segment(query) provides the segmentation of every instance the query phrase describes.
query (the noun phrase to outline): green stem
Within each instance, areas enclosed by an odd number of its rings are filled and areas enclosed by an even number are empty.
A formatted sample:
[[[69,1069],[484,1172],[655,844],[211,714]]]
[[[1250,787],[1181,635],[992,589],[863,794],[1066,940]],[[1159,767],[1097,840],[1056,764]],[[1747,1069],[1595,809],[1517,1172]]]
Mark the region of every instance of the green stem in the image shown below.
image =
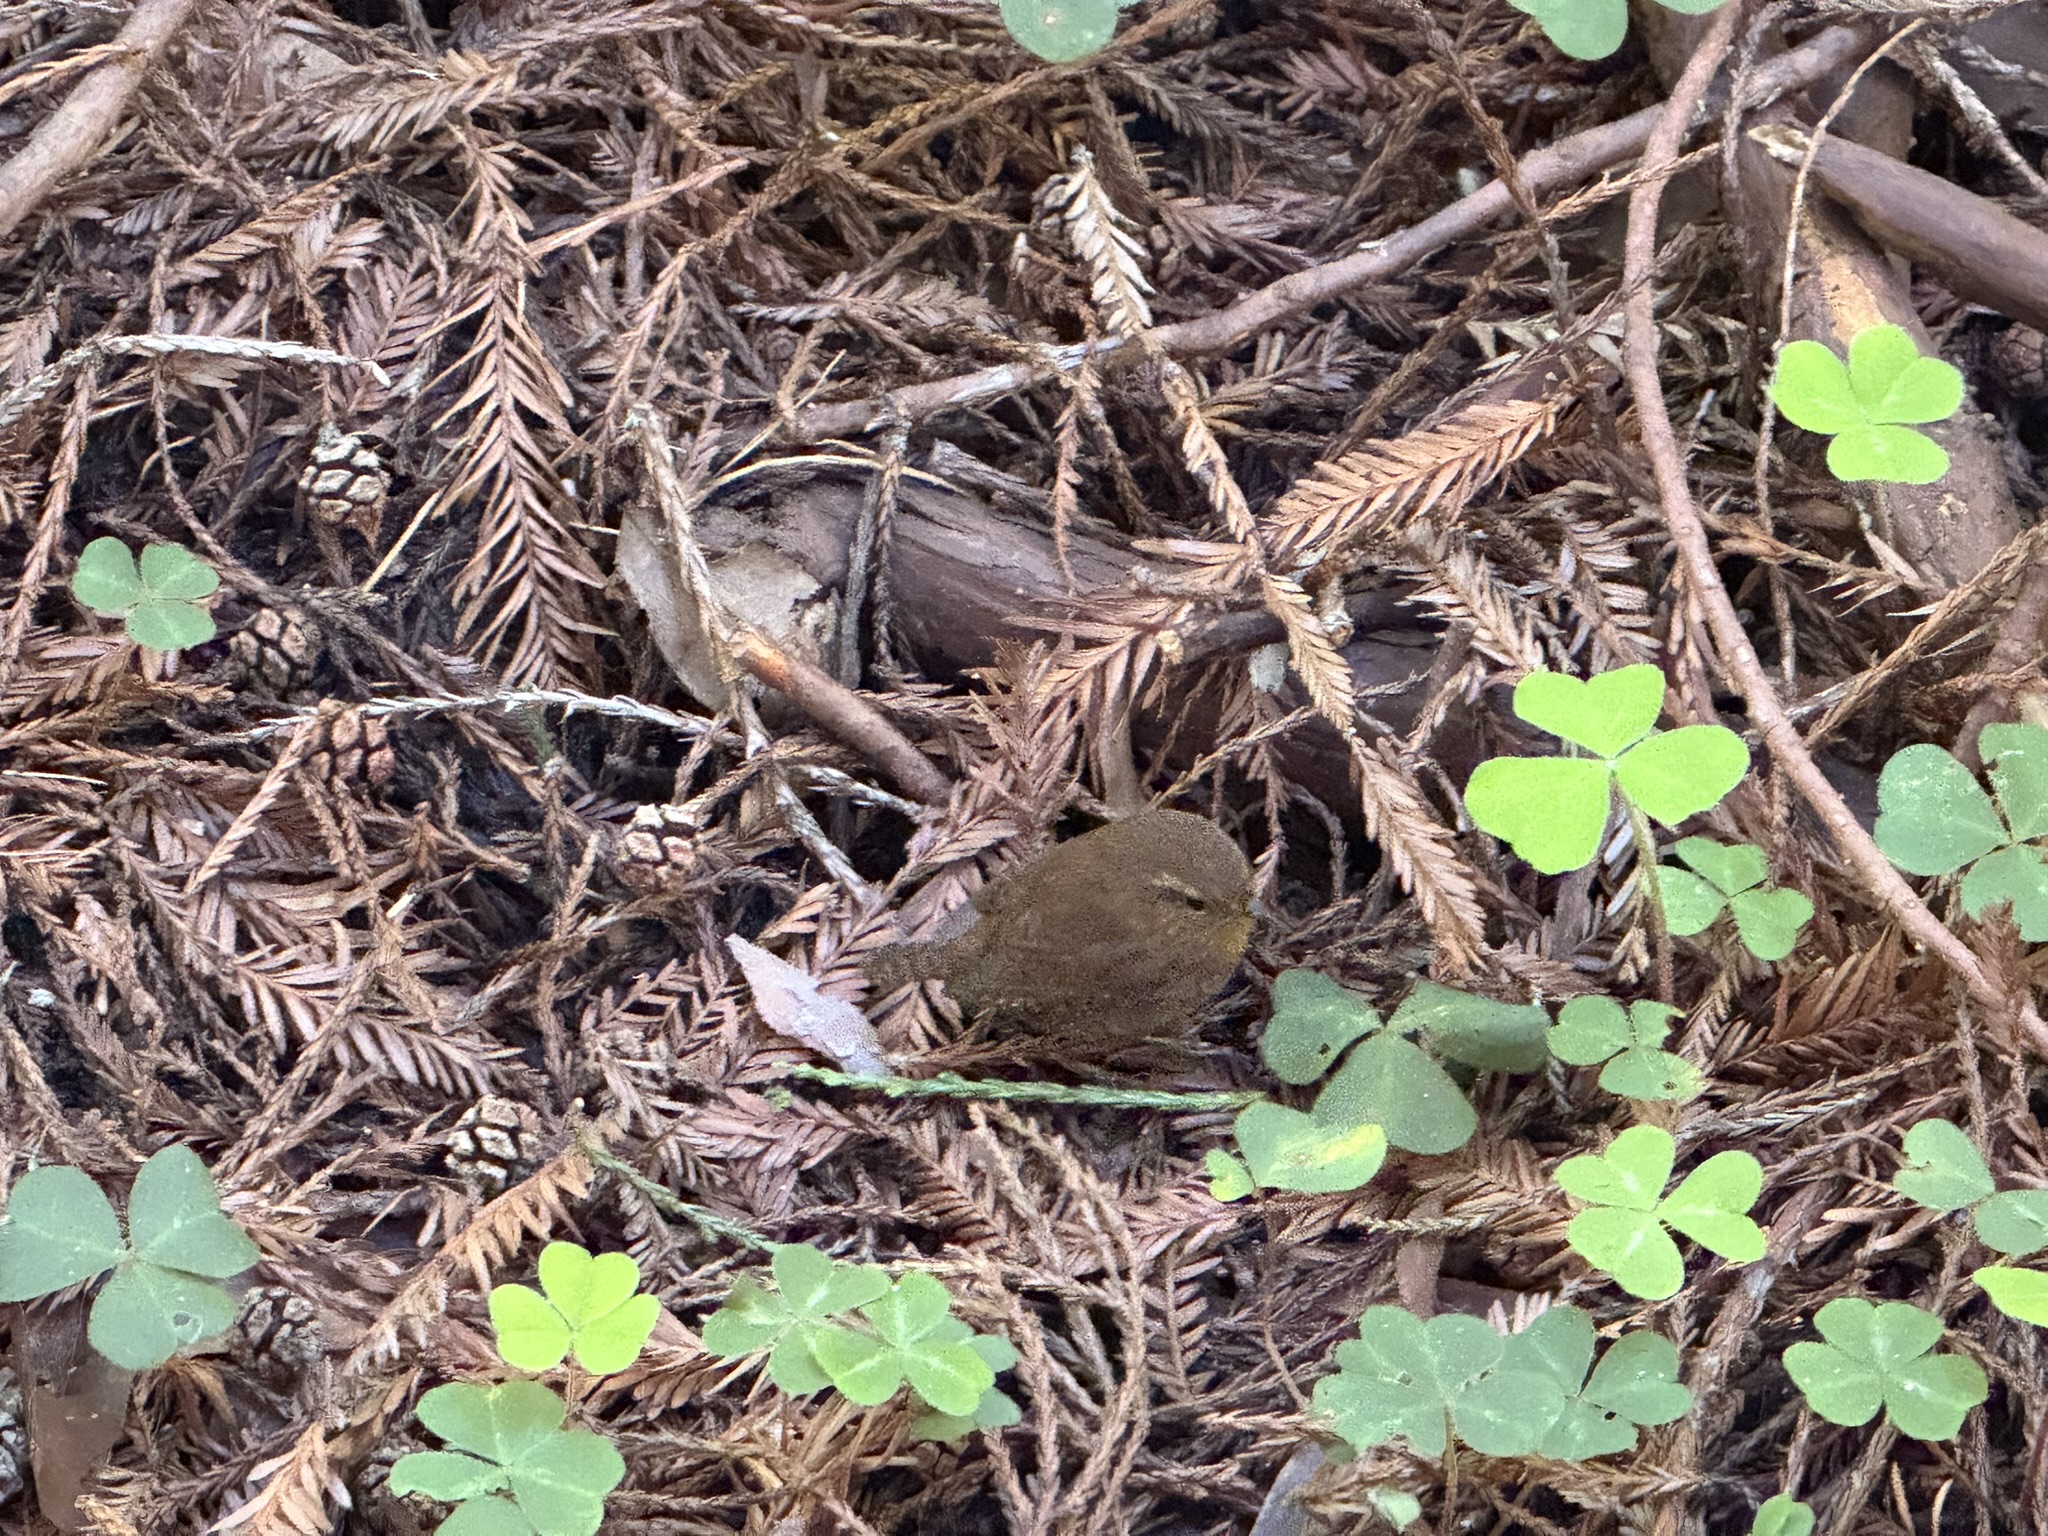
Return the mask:
[[[1672,950],[1658,873],[1655,833],[1647,816],[1624,792],[1620,797],[1630,824],[1636,853],[1638,878],[1650,917],[1661,1001],[1673,1003],[1674,983]]]
[[[744,1224],[682,1200],[660,1184],[608,1151],[592,1137],[578,1134],[578,1143],[585,1156],[595,1165],[605,1169],[633,1187],[668,1215],[692,1223],[707,1236],[734,1241],[751,1248],[766,1251],[774,1246],[767,1238]]]
[[[1186,1112],[1237,1109],[1259,1100],[1265,1095],[1252,1091],[1179,1092],[993,1080],[969,1080],[948,1072],[929,1079],[852,1074],[822,1067],[803,1065],[792,1067],[787,1075],[826,1086],[881,1092],[888,1097],[951,1097],[997,1101],[1046,1103]]]

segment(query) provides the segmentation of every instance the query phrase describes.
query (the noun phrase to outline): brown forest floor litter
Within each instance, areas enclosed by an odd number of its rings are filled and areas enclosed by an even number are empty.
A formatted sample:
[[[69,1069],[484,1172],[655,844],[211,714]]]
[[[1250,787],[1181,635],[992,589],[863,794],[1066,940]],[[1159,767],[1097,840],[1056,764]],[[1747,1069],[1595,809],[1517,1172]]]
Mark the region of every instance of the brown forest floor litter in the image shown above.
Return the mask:
[[[1697,1261],[1678,1299],[1635,1308],[1570,1254],[1550,1166],[1627,1122],[1586,1073],[1481,1080],[1482,1135],[1449,1158],[1402,1157],[1357,1194],[1216,1204],[1200,1170],[1227,1119],[777,1090],[803,1051],[764,1028],[722,940],[739,932],[860,999],[858,959],[1086,806],[1168,788],[1242,837],[1272,912],[1195,1058],[1138,1073],[1157,1087],[1270,1087],[1253,1050],[1273,973],[1310,965],[1391,1004],[1419,974],[1511,998],[1657,994],[1657,953],[1613,867],[1542,880],[1458,822],[1455,792],[1480,757],[1530,743],[1504,705],[1525,668],[1665,664],[1678,717],[1758,724],[1675,553],[1621,370],[1623,220],[1637,140],[1525,178],[1489,219],[1425,226],[1502,167],[1663,103],[1699,28],[1654,12],[1614,60],[1573,64],[1504,3],[1143,4],[1093,65],[1042,67],[1011,45],[986,4],[691,0],[149,2],[169,38],[109,143],[66,144],[58,107],[123,63],[106,7],[22,0],[0,19],[0,154],[70,154],[79,169],[10,214],[0,253],[0,729],[7,951],[0,1143],[15,1175],[32,1152],[121,1181],[165,1139],[193,1141],[268,1254],[235,1334],[148,1377],[84,1508],[103,1533],[428,1528],[382,1487],[420,1389],[492,1365],[481,1287],[526,1276],[546,1236],[632,1250],[672,1314],[640,1366],[591,1400],[630,1465],[607,1531],[1242,1533],[1312,1424],[1305,1394],[1368,1303],[1476,1310],[1552,1295],[1678,1340],[1699,1410],[1630,1456],[1576,1466],[1461,1460],[1454,1472],[1388,1447],[1309,1486],[1318,1529],[1366,1529],[1369,1485],[1414,1489],[1436,1530],[1734,1532],[1790,1476],[1842,1532],[2040,1530],[2048,1504],[2042,1345],[1964,1282],[1961,1235],[1887,1191],[1902,1128],[1936,1114],[1973,1128],[2007,1187],[2048,1172],[2017,1009],[2033,971],[2008,928],[1958,926],[1973,984],[1932,959],[1768,755],[1711,829],[1755,840],[1821,910],[1792,959],[1767,969],[1720,942],[1678,944],[1669,982],[1709,1095],[1671,1119],[1691,1157],[1738,1145],[1763,1158],[1771,1257],[1752,1272]],[[1759,384],[1778,334],[1784,184],[1744,127],[1811,124],[1853,66],[1913,18],[1837,125],[2044,229],[2042,78],[1986,67],[2048,27],[1928,4],[1751,9],[1733,59],[1766,74],[1788,38],[1813,65],[1734,124],[1717,102],[1663,203],[1660,378],[1723,579],[1799,727],[1829,714],[1818,766],[1865,817],[1886,754],[2039,706],[2041,339],[1924,262],[1912,280],[1837,209],[1817,211],[1801,261],[1850,274],[1795,297],[1795,321],[1908,302],[1976,390],[1963,496],[1886,507],[1829,480],[1811,438],[1780,425],[1758,477]],[[905,1410],[789,1399],[697,1349],[693,1329],[756,1257],[650,1198],[648,1181],[767,1238],[934,1269],[974,1325],[1017,1342],[1022,1426],[946,1448],[909,1442]],[[1777,1357],[1835,1294],[1916,1300],[1993,1376],[1992,1400],[1944,1447],[1807,1417]],[[220,638],[158,673],[64,590],[77,550],[101,533],[186,542],[221,567]],[[876,1019],[917,1070],[1006,1071],[917,1002]],[[771,637],[742,636],[694,606],[708,582]],[[357,504],[300,485],[316,458],[363,492]],[[1252,686],[1280,642],[1297,662],[1277,692]]]

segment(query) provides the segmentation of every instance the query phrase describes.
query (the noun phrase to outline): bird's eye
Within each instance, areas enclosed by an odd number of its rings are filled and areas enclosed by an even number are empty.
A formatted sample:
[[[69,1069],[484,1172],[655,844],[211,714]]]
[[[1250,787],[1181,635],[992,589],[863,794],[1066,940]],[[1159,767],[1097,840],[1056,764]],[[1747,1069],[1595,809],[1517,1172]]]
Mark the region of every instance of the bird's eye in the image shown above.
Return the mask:
[[[1191,911],[1202,912],[1208,909],[1208,901],[1199,890],[1171,876],[1159,876],[1152,883],[1168,900],[1178,901]]]

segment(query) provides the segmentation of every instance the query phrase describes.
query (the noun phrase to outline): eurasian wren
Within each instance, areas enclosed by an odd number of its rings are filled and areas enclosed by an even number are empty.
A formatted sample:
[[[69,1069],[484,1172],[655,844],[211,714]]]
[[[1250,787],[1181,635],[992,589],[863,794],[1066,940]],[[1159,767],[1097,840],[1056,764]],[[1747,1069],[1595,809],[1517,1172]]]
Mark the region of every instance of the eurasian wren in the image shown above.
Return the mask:
[[[896,944],[874,952],[862,966],[871,982],[883,991],[918,980],[941,979],[961,1006],[1014,1032],[1038,1033],[1079,1044],[1094,1038],[1116,1046],[1185,1032],[1198,1009],[1224,985],[1242,957],[1252,929],[1249,864],[1239,847],[1207,818],[1172,810],[1148,810],[1057,845],[1033,860],[999,876],[971,898],[980,920],[957,939]]]

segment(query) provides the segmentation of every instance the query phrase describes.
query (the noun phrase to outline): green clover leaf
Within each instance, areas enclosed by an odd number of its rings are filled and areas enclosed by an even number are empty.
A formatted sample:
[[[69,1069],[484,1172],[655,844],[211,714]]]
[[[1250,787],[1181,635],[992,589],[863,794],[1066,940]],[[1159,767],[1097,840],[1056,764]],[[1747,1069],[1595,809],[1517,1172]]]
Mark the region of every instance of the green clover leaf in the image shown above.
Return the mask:
[[[555,1393],[537,1382],[514,1381],[487,1388],[455,1382],[424,1393],[416,1411],[421,1422],[467,1458],[448,1452],[413,1453],[397,1459],[388,1482],[393,1494],[421,1493],[434,1498],[463,1500],[440,1530],[511,1531],[532,1530],[540,1536],[593,1536],[603,1521],[603,1500],[625,1477],[624,1461],[608,1440],[585,1429],[562,1429],[567,1408]],[[511,1500],[494,1497],[509,1488]],[[468,1457],[482,1465],[465,1466]]]
[[[1319,1079],[1351,1042],[1382,1027],[1378,1014],[1361,998],[1318,972],[1295,968],[1276,977],[1273,987],[1273,1014],[1260,1041],[1261,1056],[1267,1068],[1284,1083],[1304,1086]]]
[[[1448,1421],[1455,1415],[1460,1435],[1485,1455],[1518,1455],[1533,1451],[1563,1407],[1564,1393],[1547,1372],[1525,1369],[1499,1370],[1505,1350],[1504,1340],[1480,1319],[1449,1313],[1424,1322],[1396,1306],[1373,1306],[1361,1318],[1358,1338],[1340,1344],[1334,1354],[1339,1370],[1314,1384],[1313,1405],[1332,1420],[1336,1433],[1361,1452],[1400,1435],[1423,1455],[1442,1456],[1448,1442]]]
[[[1785,1368],[1818,1416],[1832,1423],[1854,1426],[1866,1423],[1883,1407],[1901,1433],[1927,1442],[1951,1439],[1968,1411],[1988,1397],[1988,1382],[1982,1369],[1964,1356],[1929,1354],[1944,1334],[1939,1317],[1909,1304],[1890,1302],[1875,1306],[1857,1297],[1831,1300],[1815,1315],[1815,1325],[1826,1343],[1799,1342],[1784,1353]]]
[[[1985,726],[1979,737],[1980,754],[1989,765],[1989,775],[2015,841],[2026,841],[2048,834],[2048,731],[2030,723],[1993,723]]]
[[[2048,1328],[2048,1273],[2037,1270],[2006,1266],[1989,1266],[1975,1270],[1972,1277],[1986,1292],[1997,1309],[2019,1321]]]
[[[1725,1152],[1709,1159],[1689,1174],[1669,1196],[1659,1199],[1675,1160],[1675,1142],[1668,1132],[1652,1126],[1633,1126],[1620,1133],[1604,1154],[1587,1154],[1565,1160],[1553,1174],[1562,1190],[1590,1207],[1576,1216],[1567,1231],[1567,1243],[1596,1269],[1608,1274],[1629,1294],[1658,1301],[1675,1294],[1683,1282],[1683,1258],[1665,1227],[1678,1231],[1729,1262],[1746,1263],[1762,1256],[1766,1244],[1761,1229],[1745,1215],[1761,1192],[1761,1165],[1746,1152]]]
[[[1591,758],[1496,758],[1480,764],[1466,785],[1466,808],[1476,826],[1509,843],[1515,852],[1543,874],[1558,874],[1584,866],[1596,856],[1611,808],[1614,786],[1649,817],[1669,827],[1718,803],[1748,770],[1749,752],[1739,736],[1719,725],[1697,725],[1652,735],[1665,691],[1661,670],[1646,664],[1618,669],[1583,681],[1548,671],[1530,672],[1517,686],[1513,707],[1519,717],[1593,754]]]
[[[94,1181],[79,1169],[62,1165],[46,1165],[28,1171],[15,1183],[0,1230],[0,1302],[23,1302],[92,1279],[121,1261],[127,1253],[113,1206]]]
[[[1283,1189],[1306,1193],[1328,1193],[1355,1190],[1369,1182],[1383,1164],[1389,1143],[1385,1129],[1368,1122],[1332,1121],[1263,1100],[1244,1107],[1234,1123],[1234,1133],[1247,1164],[1251,1186]],[[1235,1198],[1218,1193],[1217,1199]]]
[[[1368,1124],[1383,1127],[1388,1145],[1430,1156],[1448,1152],[1465,1144],[1477,1130],[1477,1116],[1459,1088],[1439,1064],[1406,1037],[1387,1030],[1360,1043],[1320,1093],[1313,1117],[1324,1125],[1356,1126]]]
[[[500,1285],[491,1291],[489,1306],[502,1358],[522,1370],[550,1370],[573,1350],[579,1366],[595,1375],[608,1375],[625,1369],[637,1358],[659,1316],[659,1300],[651,1294],[637,1294],[640,1270],[628,1254],[612,1253],[594,1256],[577,1244],[556,1241],[544,1249],[538,1265],[543,1295],[521,1285]]]
[[[842,1328],[822,1330],[812,1339],[812,1355],[841,1393],[857,1405],[872,1406],[887,1401],[907,1379],[923,1400],[942,1413],[968,1416],[994,1383],[994,1371],[967,1341],[970,1330],[949,1315],[950,1297],[938,1280],[920,1271],[912,1271],[881,1296],[859,1309],[876,1330],[873,1336]]]
[[[1603,762],[1580,758],[1532,758],[1502,757],[1479,763],[1465,787],[1466,808],[1474,824],[1511,845],[1515,853],[1543,874],[1559,874],[1584,867],[1596,857],[1611,807],[1612,769]]]
[[[1569,57],[1585,60],[1605,58],[1619,48],[1626,35],[1628,15],[1626,0],[1509,0],[1515,9],[1534,18],[1552,44]]]
[[[771,1268],[779,1289],[769,1292],[750,1276],[740,1277],[724,1304],[705,1323],[700,1335],[708,1353],[730,1359],[768,1349],[768,1375],[782,1391],[801,1396],[823,1389],[831,1380],[812,1355],[812,1343],[831,1318],[877,1299],[889,1290],[889,1278],[879,1267],[838,1262],[807,1244],[773,1246]]]
[[[1619,48],[1627,29],[1627,0],[1509,0],[1513,7],[1532,17],[1555,47],[1570,57],[1585,60],[1605,58]],[[1724,0],[1660,0],[1666,9],[1687,14],[1699,14],[1715,10]]]
[[[1514,697],[1514,711],[1522,720],[1579,747],[1598,758],[1614,759],[1651,732],[1661,711],[1666,685],[1660,668],[1641,663],[1581,680],[1556,672],[1532,671],[1518,683]]]
[[[210,565],[179,545],[156,544],[145,547],[139,565],[127,546],[117,538],[104,537],[91,541],[82,552],[70,587],[77,600],[97,614],[122,617],[130,639],[153,650],[170,651],[202,644],[215,637],[216,625],[201,603],[219,588],[219,576]]]
[[[2026,1257],[2048,1247],[2048,1190],[2035,1188],[2009,1191],[1993,1195],[1975,1207],[1972,1213],[1974,1226],[1980,1241],[1993,1250],[2012,1257]]]
[[[1995,1192],[1995,1185],[1982,1156],[1965,1132],[1948,1121],[1928,1118],[1909,1128],[1902,1140],[1907,1164],[1892,1178],[1893,1187],[1909,1199],[1936,1211],[1947,1212],[1975,1205]]]
[[[1610,1346],[1594,1369],[1595,1330],[1591,1318],[1578,1307],[1554,1305],[1506,1341],[1505,1363],[1518,1369],[1547,1371],[1564,1395],[1562,1410],[1536,1449],[1539,1455],[1572,1462],[1634,1449],[1640,1426],[1662,1424],[1683,1416],[1691,1406],[1691,1393],[1677,1382],[1678,1351],[1668,1340],[1648,1332],[1631,1333]]]
[[[1021,1421],[1021,1410],[1015,1401],[999,1389],[992,1386],[982,1394],[972,1413],[967,1415],[946,1414],[930,1408],[913,1418],[911,1428],[913,1438],[944,1441],[954,1440],[976,1429],[984,1430],[1007,1427]],[[1013,1368],[1018,1358],[1016,1350],[1007,1340],[995,1335],[973,1334],[964,1341],[996,1375]]]
[[[218,1285],[130,1257],[121,1263],[94,1300],[88,1323],[88,1339],[96,1350],[122,1369],[141,1371],[161,1364],[179,1349],[221,1334],[233,1324],[237,1310],[233,1298]]]
[[[261,1254],[252,1240],[222,1213],[218,1191],[205,1165],[189,1147],[173,1143],[152,1156],[138,1172],[129,1200],[128,1221],[131,1243],[138,1257],[151,1265],[213,1278],[227,1278],[254,1266]]]
[[[1966,767],[1941,747],[1923,742],[1903,748],[1888,760],[1879,777],[1879,813],[1873,834],[1880,847],[1898,868],[1915,875],[1947,875],[2011,840],[1989,796]]]
[[[1212,1198],[1222,1203],[1229,1203],[1246,1197],[1258,1187],[1255,1177],[1242,1160],[1220,1149],[1212,1148],[1205,1155],[1205,1169],[1210,1179],[1210,1191]]]
[[[1660,1047],[1678,1010],[1657,1003],[1640,1000],[1625,1011],[1619,1002],[1599,995],[1574,998],[1559,1011],[1558,1022],[1549,1033],[1549,1048],[1558,1059],[1574,1066],[1607,1063],[1600,1076],[1601,1087],[1619,1096],[1642,1100],[1688,1101],[1704,1091],[1704,1076],[1694,1064]]]
[[[1963,383],[1959,371],[1940,359],[1921,355],[1910,335],[1897,325],[1867,327],[1851,340],[1847,363],[1817,341],[1796,341],[1784,347],[1770,393],[1779,410],[1798,427],[1834,437],[1826,453],[1829,467],[1840,481],[1875,480],[1927,485],[1941,477],[1949,467],[1948,455],[1932,439],[1900,423],[1928,423],[1950,418],[1963,402]]]
[[[1803,893],[1783,887],[1742,892],[1731,898],[1730,905],[1740,941],[1759,961],[1776,962],[1789,955],[1797,943],[1798,935],[1814,914],[1813,903]]]
[[[87,1335],[94,1348],[122,1369],[139,1371],[158,1367],[179,1348],[222,1333],[235,1319],[235,1301],[212,1280],[239,1274],[261,1257],[253,1241],[222,1213],[217,1187],[197,1155],[184,1145],[171,1145],[154,1154],[139,1170],[130,1194],[127,1241],[123,1241],[111,1204],[90,1178],[77,1169],[54,1166],[32,1170],[16,1183],[0,1233],[0,1299],[24,1300],[85,1281],[113,1268],[114,1273],[93,1300]]]
[[[1803,1502],[1779,1493],[1766,1500],[1759,1509],[1752,1525],[1750,1536],[1811,1536],[1817,1519],[1811,1508]]]
[[[2048,731],[2029,723],[1986,726],[1979,740],[1997,799],[1996,805],[1965,766],[1937,745],[1919,743],[1902,749],[1887,762],[1879,777],[1879,816],[1872,832],[1879,846],[1898,868],[1915,875],[1946,876],[1966,867],[1960,893],[1964,910],[1975,919],[1995,905],[2009,904],[2021,937],[2030,943],[2048,940],[2048,865],[2039,849],[2025,840],[2048,830]]]
[[[1668,930],[1675,936],[1690,936],[1706,929],[1724,909],[1732,910],[1739,938],[1758,960],[1775,961],[1785,958],[1796,944],[1798,932],[1813,916],[1812,902],[1799,892],[1774,888],[1759,889],[1769,872],[1762,850],[1750,844],[1723,845],[1703,837],[1688,837],[1675,845],[1675,853],[1698,873],[1663,865],[1658,871],[1659,889]]]
[[[1019,44],[1040,58],[1056,63],[1069,62],[1102,50],[1114,35],[1119,7],[1115,0],[999,0],[1000,14],[1007,29]]]
[[[1525,1073],[1541,1071],[1547,1058],[1548,1013],[1538,1005],[1508,1003],[1424,981],[1418,982],[1394,1013],[1388,1028],[1398,1033],[1417,1032],[1439,1055],[1479,1069]]]

